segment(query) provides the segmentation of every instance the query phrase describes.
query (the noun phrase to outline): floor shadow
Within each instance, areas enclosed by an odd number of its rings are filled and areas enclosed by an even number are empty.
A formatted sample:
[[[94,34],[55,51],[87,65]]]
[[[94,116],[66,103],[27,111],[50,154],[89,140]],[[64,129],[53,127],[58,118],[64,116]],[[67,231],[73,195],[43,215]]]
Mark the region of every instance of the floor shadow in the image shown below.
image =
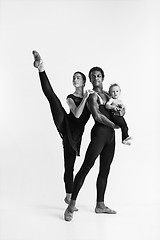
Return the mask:
[[[40,204],[35,204],[33,205],[32,203],[31,207],[37,214],[49,216],[58,218],[62,220],[63,218],[64,213],[65,209],[65,208],[58,206],[54,205]]]
[[[94,212],[94,209],[86,205],[77,205],[77,207],[79,210],[80,212],[80,210],[88,212],[92,212],[90,213]]]

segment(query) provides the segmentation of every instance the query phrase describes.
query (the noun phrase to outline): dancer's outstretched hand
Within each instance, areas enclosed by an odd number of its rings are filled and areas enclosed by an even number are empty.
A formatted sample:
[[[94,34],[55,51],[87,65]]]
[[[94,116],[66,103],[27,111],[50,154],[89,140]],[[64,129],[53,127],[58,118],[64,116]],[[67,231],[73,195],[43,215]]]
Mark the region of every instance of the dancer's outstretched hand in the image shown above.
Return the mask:
[[[94,93],[94,91],[90,89],[89,89],[85,91],[84,96],[84,97],[88,98],[90,94]]]

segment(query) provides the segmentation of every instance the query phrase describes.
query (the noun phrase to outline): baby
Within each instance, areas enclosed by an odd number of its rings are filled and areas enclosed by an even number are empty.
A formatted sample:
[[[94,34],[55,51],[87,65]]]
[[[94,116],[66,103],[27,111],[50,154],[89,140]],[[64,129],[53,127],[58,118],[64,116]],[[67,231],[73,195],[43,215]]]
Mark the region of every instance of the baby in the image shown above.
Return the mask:
[[[122,143],[126,145],[131,145],[131,139],[132,139],[128,134],[128,127],[126,122],[123,116],[124,116],[125,112],[125,107],[123,103],[119,98],[121,91],[120,87],[116,82],[109,87],[109,92],[110,98],[108,102],[107,102],[105,106],[106,108],[111,110],[111,121],[112,121],[120,127],[122,132]]]

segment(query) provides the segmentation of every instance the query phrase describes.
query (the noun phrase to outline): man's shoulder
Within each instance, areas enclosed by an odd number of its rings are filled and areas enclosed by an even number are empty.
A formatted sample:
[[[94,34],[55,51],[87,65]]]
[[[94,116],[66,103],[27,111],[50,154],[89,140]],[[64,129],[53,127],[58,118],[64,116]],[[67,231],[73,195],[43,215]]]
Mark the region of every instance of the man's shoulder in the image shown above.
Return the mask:
[[[97,92],[94,92],[90,94],[88,99],[91,100],[96,100],[98,97],[96,93]]]

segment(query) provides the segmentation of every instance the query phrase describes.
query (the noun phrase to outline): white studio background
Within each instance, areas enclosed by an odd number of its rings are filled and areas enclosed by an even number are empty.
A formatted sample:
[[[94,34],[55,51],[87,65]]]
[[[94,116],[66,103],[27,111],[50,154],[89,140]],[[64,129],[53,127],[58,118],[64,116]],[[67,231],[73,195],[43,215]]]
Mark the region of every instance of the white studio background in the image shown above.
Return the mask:
[[[11,204],[21,203],[26,205],[35,204],[62,204],[65,193],[63,179],[63,150],[61,140],[54,125],[48,103],[42,92],[37,70],[33,66],[32,49],[39,51],[44,61],[47,74],[54,89],[66,110],[69,111],[65,101],[66,96],[74,91],[72,84],[72,74],[78,70],[83,72],[88,76],[89,69],[94,66],[100,66],[105,72],[104,89],[108,89],[111,83],[116,82],[120,84],[122,91],[122,98],[127,108],[126,119],[129,125],[130,133],[133,137],[133,146],[122,146],[120,130],[116,130],[116,151],[114,161],[112,165],[106,196],[106,200],[110,205],[127,204],[131,205],[138,204],[158,204],[160,200],[159,178],[159,158],[160,154],[159,145],[159,102],[158,98],[159,90],[159,75],[158,70],[159,62],[159,32],[160,22],[159,15],[160,5],[158,1],[144,1],[138,0],[114,1],[96,1],[84,0],[80,1],[24,0],[0,0],[0,30],[1,34],[0,43],[1,52],[0,56],[1,76],[0,90],[1,134],[0,141],[1,151],[0,170],[1,186],[0,184],[1,206],[7,207]],[[87,178],[84,186],[79,197],[79,203],[92,204],[94,207],[96,194],[95,183],[98,170],[98,160]],[[79,169],[89,142],[89,134],[94,121],[90,119],[87,125],[82,144],[81,155],[76,161],[75,172]],[[91,88],[88,77],[86,88]]]

